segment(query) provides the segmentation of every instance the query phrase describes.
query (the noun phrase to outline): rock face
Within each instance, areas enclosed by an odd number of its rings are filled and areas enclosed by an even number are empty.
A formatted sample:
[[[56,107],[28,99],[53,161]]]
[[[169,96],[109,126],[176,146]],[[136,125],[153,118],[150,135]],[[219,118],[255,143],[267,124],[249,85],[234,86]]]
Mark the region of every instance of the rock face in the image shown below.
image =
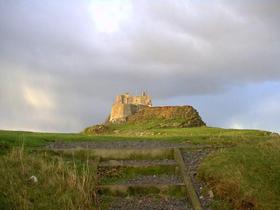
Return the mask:
[[[111,110],[111,113],[109,118],[109,122],[114,123],[125,122],[127,117],[134,114],[142,109],[147,107],[151,107],[152,105],[151,97],[144,92],[143,92],[141,96],[133,96],[129,94],[128,93],[117,96]]]
[[[196,109],[195,109],[191,106],[164,106],[162,107],[147,107],[139,111],[134,114],[127,117],[126,122],[129,123],[135,123],[140,122],[138,123],[149,122],[154,122],[156,126],[163,127],[198,127],[207,125],[203,122]]]

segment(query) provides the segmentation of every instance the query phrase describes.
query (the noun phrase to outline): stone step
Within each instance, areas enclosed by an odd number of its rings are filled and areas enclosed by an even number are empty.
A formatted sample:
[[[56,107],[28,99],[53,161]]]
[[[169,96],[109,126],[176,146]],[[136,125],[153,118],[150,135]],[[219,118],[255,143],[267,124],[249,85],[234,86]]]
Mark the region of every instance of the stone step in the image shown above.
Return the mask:
[[[119,167],[117,166],[124,167],[134,167],[136,168],[156,166],[173,166],[177,165],[177,162],[175,160],[167,159],[164,159],[160,160],[113,160],[103,161],[99,163],[99,167]]]
[[[115,178],[109,179],[99,182],[99,186],[102,188],[110,188],[110,191],[122,191],[117,189],[123,189],[123,192],[124,191],[131,190],[131,188],[143,188],[143,189],[147,188],[164,189],[164,187],[169,186],[180,186],[184,187],[184,183],[181,177],[176,175],[139,175],[141,176],[137,176],[129,178],[119,178],[121,179]]]
[[[157,195],[173,195],[174,197],[174,192],[176,192],[176,195],[180,197],[185,197],[186,195],[186,188],[184,184],[185,183],[177,183],[175,184],[118,184],[102,185],[98,186],[98,194],[101,195],[119,196],[120,197],[132,196],[137,195],[137,196],[142,195],[154,194]]]
[[[116,197],[100,196],[100,203],[102,203],[101,209],[119,210],[123,209],[128,210],[141,210],[145,209],[162,210],[193,210],[190,203],[188,202],[186,198],[180,198],[172,196],[147,195],[142,195],[144,196],[136,196],[120,197]]]

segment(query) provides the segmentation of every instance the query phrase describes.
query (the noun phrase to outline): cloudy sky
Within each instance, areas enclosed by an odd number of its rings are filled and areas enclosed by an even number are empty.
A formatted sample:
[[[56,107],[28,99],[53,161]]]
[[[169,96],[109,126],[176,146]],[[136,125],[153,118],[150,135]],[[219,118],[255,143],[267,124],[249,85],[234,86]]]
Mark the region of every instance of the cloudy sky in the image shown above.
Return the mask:
[[[0,129],[8,129],[65,132],[80,132],[84,127],[103,121],[108,115],[115,96],[123,91],[138,94],[145,89],[153,96],[153,105],[194,105],[208,125],[230,128],[253,128],[280,131],[280,0],[214,0],[210,1],[202,0],[61,0],[0,0]]]

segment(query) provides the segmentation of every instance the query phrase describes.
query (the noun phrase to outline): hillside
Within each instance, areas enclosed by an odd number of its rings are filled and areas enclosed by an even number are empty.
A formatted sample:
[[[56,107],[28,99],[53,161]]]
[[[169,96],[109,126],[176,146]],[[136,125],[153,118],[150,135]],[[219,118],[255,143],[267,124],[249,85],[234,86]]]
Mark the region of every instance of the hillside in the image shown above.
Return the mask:
[[[127,117],[125,121],[120,122],[116,123],[112,123],[108,121],[105,124],[92,126],[85,129],[83,133],[90,134],[98,134],[116,132],[116,130],[131,129],[137,129],[141,130],[144,129],[167,128],[186,128],[206,126],[205,122],[201,118],[199,114],[196,109],[191,106],[165,106],[161,107],[147,107],[139,111],[134,114]]]

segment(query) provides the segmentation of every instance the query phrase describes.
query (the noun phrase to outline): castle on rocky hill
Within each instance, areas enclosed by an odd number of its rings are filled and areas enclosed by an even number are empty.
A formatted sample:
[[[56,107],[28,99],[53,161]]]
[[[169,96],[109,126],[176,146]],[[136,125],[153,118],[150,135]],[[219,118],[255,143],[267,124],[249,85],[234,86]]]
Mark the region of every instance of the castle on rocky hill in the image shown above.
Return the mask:
[[[187,105],[183,106],[168,106],[152,107],[152,100],[150,96],[144,92],[139,96],[133,96],[128,93],[122,94],[117,96],[111,110],[111,113],[105,124],[116,123],[142,123],[151,122],[158,123],[158,127],[198,127],[206,125],[201,118],[197,110],[192,107]]]
[[[124,122],[128,116],[132,115],[146,107],[151,107],[152,105],[152,101],[150,96],[145,93],[147,92],[143,92],[141,96],[133,96],[128,93],[123,94],[117,96],[111,110],[109,121],[110,122],[114,123],[115,122]]]

